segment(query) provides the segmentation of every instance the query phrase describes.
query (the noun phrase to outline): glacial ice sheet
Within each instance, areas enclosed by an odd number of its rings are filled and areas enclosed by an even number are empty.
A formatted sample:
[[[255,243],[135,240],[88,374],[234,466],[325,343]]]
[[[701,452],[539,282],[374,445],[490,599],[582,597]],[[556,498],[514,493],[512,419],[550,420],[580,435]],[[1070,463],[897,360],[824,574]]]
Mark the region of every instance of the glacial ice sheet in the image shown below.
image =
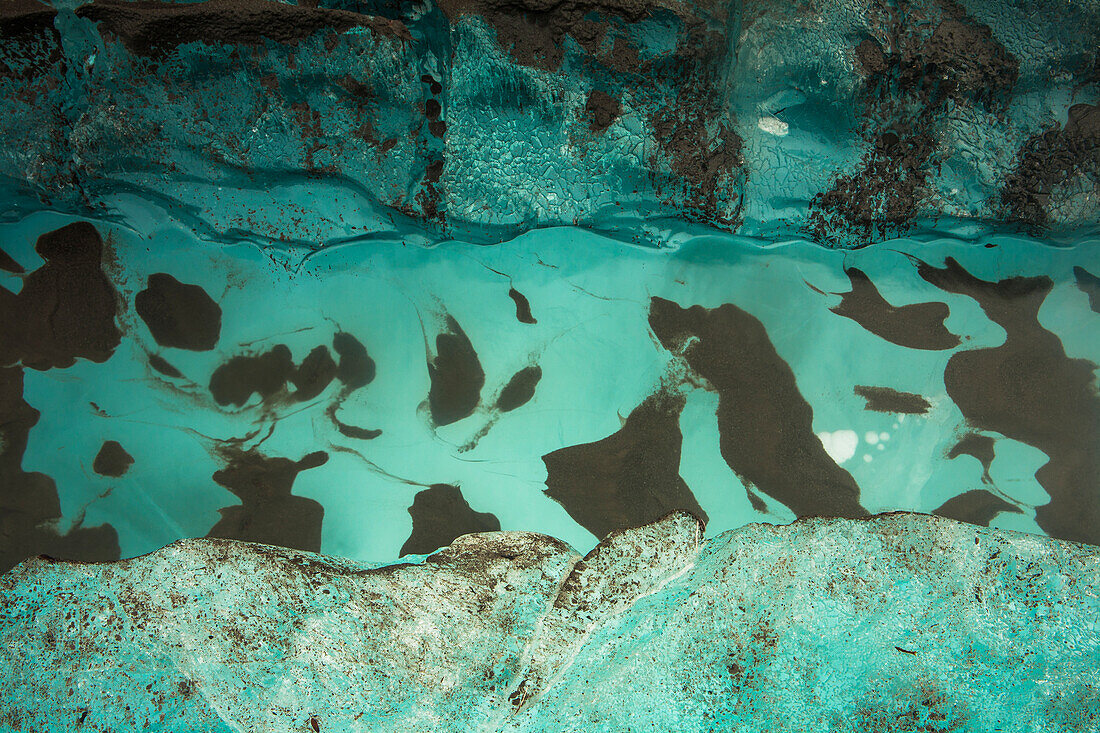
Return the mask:
[[[684,508],[706,519],[710,535],[751,522],[904,509],[1100,544],[1100,399],[1096,395],[1100,146],[1096,3],[1050,0],[1019,6],[996,2],[630,3],[283,3],[266,0],[159,2],[11,0],[0,5],[0,569],[40,553],[81,561],[133,557],[186,537],[233,537],[378,562],[446,545],[460,533],[498,529],[543,531],[586,551],[602,536]]]
[[[852,516],[895,510],[931,512],[980,524],[1100,544],[1100,402],[1095,389],[1100,252],[1094,239],[1064,248],[1025,238],[905,239],[845,253],[802,240],[766,247],[731,234],[679,232],[675,249],[633,246],[574,227],[535,231],[496,247],[453,241],[431,248],[399,240],[351,243],[317,250],[210,241],[148,202],[131,202],[124,223],[40,213],[0,227],[3,347],[2,503],[4,568],[41,552],[64,559],[107,560],[144,554],[181,538],[212,536],[257,541],[373,562],[444,546],[461,533],[500,529],[542,532],[586,551],[608,532],[642,524],[680,508],[706,518],[708,536],[751,522],[781,523],[812,514]]]
[[[0,579],[0,724],[11,730],[212,731],[710,731],[1091,731],[1100,728],[1100,600],[1100,549],[922,515],[901,514],[862,519],[806,519],[787,526],[753,524],[704,541],[697,519],[676,513],[652,525],[613,534],[582,559],[565,544],[538,534],[507,532],[464,536],[440,552],[396,565],[369,565],[262,545],[216,540],[185,540],[140,558],[107,564],[74,564],[34,558]]]
[[[970,238],[1013,229],[1066,241],[1095,232],[1100,220],[1099,10],[1092,0],[907,0],[897,3],[840,0],[703,2],[616,0],[551,4],[489,0],[386,2],[235,0],[164,2],[11,0],[0,11],[0,173],[4,194],[21,214],[47,205],[73,213],[116,214],[120,198],[137,192],[196,219],[222,240],[246,235],[321,246],[359,237],[414,235],[430,240],[501,241],[533,228],[577,224],[631,241],[665,244],[661,222],[684,219],[767,240],[803,235],[829,247],[853,247],[929,230]],[[303,191],[324,183],[326,200],[302,203]]]

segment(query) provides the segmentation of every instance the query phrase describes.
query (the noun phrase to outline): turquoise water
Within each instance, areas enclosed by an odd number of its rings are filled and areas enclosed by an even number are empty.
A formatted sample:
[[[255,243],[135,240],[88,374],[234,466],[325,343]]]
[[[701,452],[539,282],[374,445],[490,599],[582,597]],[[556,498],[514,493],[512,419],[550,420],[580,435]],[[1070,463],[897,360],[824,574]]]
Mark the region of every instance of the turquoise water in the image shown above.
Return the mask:
[[[226,536],[379,561],[432,551],[462,533],[500,528],[545,531],[584,550],[605,534],[684,508],[706,519],[709,534],[750,522],[907,509],[1093,543],[1100,542],[1100,399],[1096,395],[1100,116],[1095,4],[1047,0],[1018,7],[992,2],[622,4],[519,6],[456,0],[418,4],[221,0],[132,4],[21,1],[0,10],[0,395],[3,399],[3,567],[40,552],[90,561],[138,555],[181,537]]]
[[[321,504],[320,551],[370,561],[395,560],[413,531],[409,509],[417,493],[436,483],[457,486],[473,512],[493,514],[501,528],[546,532],[585,552],[599,539],[572,516],[602,512],[608,526],[625,526],[633,515],[606,504],[598,487],[568,507],[548,496],[545,455],[620,432],[628,415],[664,385],[684,401],[673,432],[637,434],[638,450],[674,462],[663,450],[679,443],[678,473],[708,518],[708,536],[751,522],[787,523],[796,514],[767,483],[751,487],[722,457],[717,416],[718,396],[704,378],[686,377],[684,363],[663,346],[647,320],[653,298],[711,308],[731,303],[758,320],[812,412],[812,429],[833,463],[852,475],[862,509],[933,511],[960,494],[980,489],[999,500],[961,511],[992,526],[1042,534],[1034,509],[1052,501],[1035,474],[1049,459],[1025,433],[1008,436],[969,422],[945,388],[945,368],[954,354],[1000,346],[1007,335],[971,297],[945,291],[922,278],[909,255],[940,268],[948,257],[983,281],[1042,274],[1053,281],[1037,317],[1041,328],[1056,335],[1066,358],[1100,362],[1100,346],[1087,283],[1073,271],[1100,272],[1100,251],[1092,240],[1061,248],[1024,238],[896,240],[858,251],[836,251],[798,240],[770,245],[724,233],[684,234],[665,249],[631,245],[576,228],[539,229],[494,247],[450,241],[431,247],[395,239],[308,249],[207,241],[153,205],[134,203],[115,222],[92,221],[108,247],[104,267],[120,296],[121,342],[104,364],[81,359],[66,369],[24,369],[24,400],[41,413],[22,459],[22,470],[43,472],[55,480],[62,513],[56,530],[111,524],[122,558],[146,553],[182,537],[204,537],[238,499],[212,477],[227,465],[225,446],[295,460],[319,450],[328,462],[298,473],[292,492]],[[254,392],[242,406],[217,404],[209,388],[212,374],[228,360],[286,344],[296,365],[340,331],[355,336],[377,365],[374,381],[347,394],[336,379],[310,400],[294,401],[290,383],[266,400]],[[133,303],[155,272],[201,287],[222,308],[220,335],[211,351],[159,347]],[[863,271],[890,306],[869,306],[867,319],[913,303],[943,302],[949,312],[941,327],[960,338],[951,348],[913,348],[893,343],[832,310],[851,288],[845,267]],[[485,375],[476,408],[448,425],[432,418],[429,367],[449,315],[465,332]],[[29,272],[42,263],[33,250],[37,237],[75,219],[43,212],[1,227],[5,250]],[[856,386],[883,387],[919,396],[928,404],[922,414],[873,411]],[[530,401],[506,413],[492,406],[515,373],[534,364],[542,371]],[[91,467],[102,443],[117,440],[134,462],[119,478],[99,475]],[[951,449],[970,434],[988,437],[995,450],[985,477],[980,457]],[[335,403],[341,423],[382,432],[370,440],[343,435],[326,411]],[[273,538],[300,545],[294,517],[279,517]],[[1094,484],[1057,498],[1061,506],[1092,502]],[[510,288],[525,296],[534,323],[520,322]],[[183,376],[170,378],[149,366],[149,355],[159,355]],[[820,476],[795,472],[814,492],[830,493]],[[3,286],[17,292],[19,276],[3,273]],[[752,401],[733,406],[753,424]],[[455,519],[454,532],[488,528]],[[1050,414],[1023,417],[1046,430]],[[636,481],[624,466],[614,480]],[[765,370],[779,366],[752,353]],[[669,510],[685,498],[668,494]],[[1024,299],[1006,306],[1024,312]],[[1097,446],[1083,446],[1086,461]]]

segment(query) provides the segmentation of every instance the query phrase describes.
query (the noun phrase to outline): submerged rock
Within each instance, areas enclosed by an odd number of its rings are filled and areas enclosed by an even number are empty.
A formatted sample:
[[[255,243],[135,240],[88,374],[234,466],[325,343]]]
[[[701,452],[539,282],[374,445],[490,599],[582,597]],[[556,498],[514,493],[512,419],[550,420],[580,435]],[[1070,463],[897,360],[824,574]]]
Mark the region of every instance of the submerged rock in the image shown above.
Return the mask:
[[[811,730],[1093,730],[1100,722],[1100,695],[1095,670],[1100,654],[1100,548],[962,524],[928,515],[896,514],[863,519],[805,519],[788,526],[750,525],[704,542],[696,519],[678,512],[654,524],[610,535],[582,560],[559,540],[520,531],[468,535],[419,562],[374,566],[262,545],[219,540],[186,540],[142,557],[111,564],[75,564],[35,558],[0,578],[0,726],[15,730],[312,731]]]

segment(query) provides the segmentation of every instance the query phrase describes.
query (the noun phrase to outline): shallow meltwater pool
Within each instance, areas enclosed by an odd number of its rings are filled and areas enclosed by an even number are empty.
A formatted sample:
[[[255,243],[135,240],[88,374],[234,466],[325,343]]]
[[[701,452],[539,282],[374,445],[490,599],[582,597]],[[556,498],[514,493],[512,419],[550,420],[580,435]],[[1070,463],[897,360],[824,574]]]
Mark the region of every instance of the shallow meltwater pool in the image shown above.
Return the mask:
[[[371,561],[430,553],[465,533],[503,529],[548,533],[584,552],[610,532],[646,524],[682,508],[705,520],[708,537],[753,522],[784,524],[811,515],[854,517],[902,509],[1081,542],[1100,544],[1100,404],[1093,386],[1099,354],[1100,252],[1094,239],[1059,247],[1021,237],[898,239],[855,251],[830,250],[800,239],[762,247],[761,241],[689,228],[662,249],[626,243],[576,228],[539,229],[493,247],[451,240],[430,248],[397,240],[351,243],[317,250],[212,242],[153,206],[136,206],[110,221],[40,213],[0,226],[3,251],[3,457],[4,481],[19,506],[7,515],[4,567],[37,553],[90,561],[138,556],[181,538],[207,536],[243,539]]]

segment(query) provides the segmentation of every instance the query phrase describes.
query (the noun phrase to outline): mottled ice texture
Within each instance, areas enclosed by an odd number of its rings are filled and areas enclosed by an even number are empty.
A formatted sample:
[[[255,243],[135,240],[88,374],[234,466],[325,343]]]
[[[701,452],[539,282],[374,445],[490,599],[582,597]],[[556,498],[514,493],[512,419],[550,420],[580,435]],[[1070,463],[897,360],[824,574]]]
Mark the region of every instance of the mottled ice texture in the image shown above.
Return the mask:
[[[85,565],[32,559],[0,579],[0,725],[11,731],[303,731],[716,731],[1016,731],[1094,731],[1100,724],[1100,549],[910,513],[859,520],[806,519],[787,526],[751,525],[704,542],[696,519],[676,513],[656,523],[609,536],[583,559],[564,544],[543,535],[514,532],[468,535],[416,563],[372,566],[263,545],[217,540],[183,540],[153,554],[117,563]]]
[[[381,562],[443,546],[460,534],[497,528],[550,533],[585,551],[604,535],[681,509],[707,519],[709,535],[750,522],[909,510],[1100,545],[1100,400],[1096,388],[1100,199],[1100,8],[1094,0],[771,0],[409,1],[141,0],[0,0],[0,571],[41,552],[72,561],[134,557],[181,538],[216,535]]]
[[[823,245],[849,247],[934,227],[963,237],[1005,228],[1070,238],[1097,228],[1100,137],[1099,6],[1088,0],[870,0],[594,0],[553,3],[468,0],[274,2],[270,0],[168,2],[4,0],[0,15],[0,181],[15,213],[47,205],[81,213],[115,214],[133,194],[161,200],[207,237],[321,245],[397,234],[425,241],[454,236],[494,242],[536,227],[574,223],[638,241],[665,244],[671,217],[767,238],[807,235]]]

